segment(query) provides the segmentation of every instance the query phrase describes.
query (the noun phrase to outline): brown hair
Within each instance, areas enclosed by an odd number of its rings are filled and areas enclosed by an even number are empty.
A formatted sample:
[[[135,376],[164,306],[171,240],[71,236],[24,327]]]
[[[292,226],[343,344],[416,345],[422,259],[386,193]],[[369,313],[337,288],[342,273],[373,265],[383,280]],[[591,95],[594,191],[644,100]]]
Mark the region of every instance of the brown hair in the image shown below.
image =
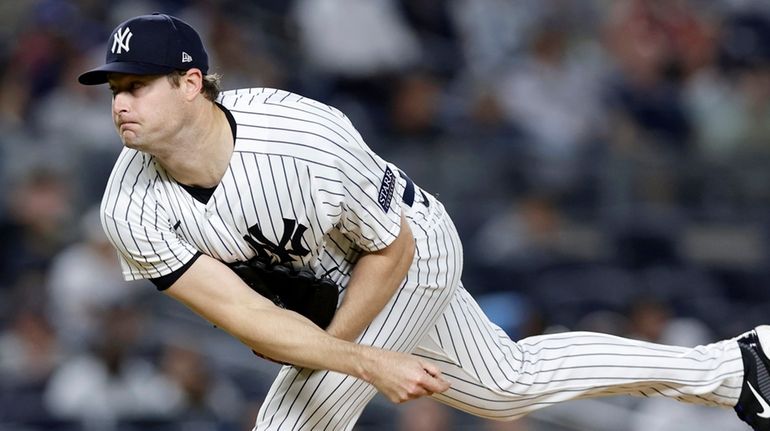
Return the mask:
[[[205,98],[213,102],[216,100],[221,90],[220,86],[221,76],[215,73],[213,74],[207,74],[203,76],[203,81],[201,91]],[[180,84],[180,78],[186,74],[186,71],[178,70],[167,75],[167,77],[174,87],[178,87]]]

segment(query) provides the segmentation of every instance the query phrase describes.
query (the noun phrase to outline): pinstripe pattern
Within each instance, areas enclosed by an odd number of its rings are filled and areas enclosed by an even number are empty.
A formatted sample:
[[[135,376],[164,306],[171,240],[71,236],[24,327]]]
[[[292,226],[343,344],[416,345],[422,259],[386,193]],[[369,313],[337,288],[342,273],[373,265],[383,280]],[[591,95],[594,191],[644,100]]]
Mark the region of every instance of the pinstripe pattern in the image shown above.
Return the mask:
[[[296,258],[292,265],[314,268],[319,274],[328,272],[339,284],[345,285],[360,250],[378,250],[392,242],[399,233],[400,209],[397,199],[404,184],[398,184],[388,212],[384,212],[378,202],[378,190],[386,169],[397,170],[370,151],[348,119],[335,109],[285,91],[269,89],[247,89],[223,93],[219,100],[232,114],[237,124],[235,147],[230,164],[222,180],[207,203],[201,203],[175,182],[151,156],[129,149],[124,149],[115,165],[102,202],[102,220],[106,233],[118,250],[125,279],[157,278],[182,267],[197,250],[225,262],[250,259],[256,252],[245,238],[249,228],[256,225],[268,241],[277,245],[284,234],[284,218],[306,227],[299,244],[311,253]]]
[[[415,260],[402,286],[383,310],[365,330],[357,341],[361,343],[406,352],[414,351],[420,341],[433,327],[449,305],[459,285],[462,268],[462,247],[452,222],[446,215],[440,202],[430,197],[431,202],[428,207],[418,204],[412,208],[404,207],[405,215],[412,228],[416,243]],[[261,430],[338,430],[351,428],[368,401],[374,396],[375,390],[371,385],[346,375],[332,372],[303,370],[285,366],[271,388],[258,416],[256,429]]]
[[[662,395],[686,402],[725,407],[734,405],[740,393],[743,373],[741,356],[734,341],[725,341],[695,348],[664,346],[597,333],[575,332],[526,338],[515,343],[486,318],[473,299],[462,288],[442,318],[414,353],[437,361],[453,385],[448,392],[434,396],[438,400],[473,414],[493,419],[510,420],[542,407],[571,399],[622,394],[645,396]]]
[[[438,400],[475,415],[506,421],[557,402],[591,396],[622,394],[669,397],[692,403],[728,406],[735,404],[741,389],[743,369],[737,342],[727,341],[691,349],[651,344],[594,333],[571,333],[527,338],[516,343],[488,319],[461,284],[463,249],[454,226],[440,202],[428,195],[428,202],[407,206],[399,201],[406,183],[399,178],[389,204],[378,195],[386,170],[399,171],[370,151],[349,120],[336,109],[285,91],[261,88],[224,92],[218,101],[231,112],[237,124],[235,147],[228,169],[207,203],[201,203],[175,182],[151,156],[127,149],[121,153],[106,188],[101,209],[105,232],[117,249],[126,279],[155,278],[174,272],[200,251],[224,262],[249,259],[256,254],[251,228],[258,229],[260,239],[278,245],[288,226],[303,226],[292,247],[309,251],[293,255],[292,265],[314,268],[318,274],[328,272],[344,288],[361,251],[382,249],[398,236],[403,211],[416,240],[415,259],[400,289],[358,339],[359,343],[410,353],[434,360],[452,383],[450,391],[433,396]],[[350,430],[375,391],[371,385],[340,373],[282,367],[258,415],[255,430]]]
[[[360,337],[359,342],[407,352],[435,361],[452,385],[446,393],[433,395],[436,400],[472,414],[495,420],[513,420],[530,412],[556,403],[579,398],[625,394],[643,396],[664,396],[686,402],[725,407],[734,405],[741,391],[743,367],[737,343],[731,340],[694,348],[665,346],[596,333],[578,332],[532,337],[515,342],[487,318],[459,281],[462,263],[461,245],[451,222],[437,201],[431,199],[432,212],[419,205],[406,211],[417,242],[416,259],[402,288]],[[255,430],[350,430],[375,391],[370,385],[342,374],[283,367],[259,413]]]

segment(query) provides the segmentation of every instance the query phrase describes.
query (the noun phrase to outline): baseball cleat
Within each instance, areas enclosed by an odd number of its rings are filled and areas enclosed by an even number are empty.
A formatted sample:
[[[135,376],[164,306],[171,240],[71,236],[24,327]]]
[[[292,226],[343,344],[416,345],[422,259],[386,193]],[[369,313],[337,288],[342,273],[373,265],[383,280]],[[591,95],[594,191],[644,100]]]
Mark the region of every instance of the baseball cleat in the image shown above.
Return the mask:
[[[741,394],[735,409],[739,417],[748,424],[756,431],[770,431],[770,360],[768,356],[770,352],[770,326],[759,326],[753,330],[748,332],[737,339],[742,355],[744,366],[744,379]]]

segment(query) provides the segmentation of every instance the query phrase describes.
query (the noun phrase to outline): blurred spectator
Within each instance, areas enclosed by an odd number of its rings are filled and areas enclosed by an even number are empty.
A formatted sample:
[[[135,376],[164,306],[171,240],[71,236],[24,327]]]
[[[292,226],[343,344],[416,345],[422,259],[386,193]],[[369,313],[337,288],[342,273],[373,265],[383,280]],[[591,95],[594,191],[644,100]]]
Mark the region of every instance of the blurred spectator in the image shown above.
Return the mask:
[[[170,419],[183,402],[183,394],[174,383],[141,355],[140,340],[145,322],[140,312],[133,305],[123,304],[102,310],[98,326],[104,331],[92,344],[90,351],[84,351],[63,362],[51,378],[45,393],[46,406],[55,417],[78,421],[90,429],[113,430],[119,421],[131,420]]]
[[[221,74],[225,88],[240,88],[257,87],[284,88],[291,75],[289,71],[284,70],[284,59],[274,55],[271,50],[271,44],[264,34],[266,30],[282,31],[285,25],[281,25],[285,20],[272,21],[283,17],[255,17],[257,24],[235,20],[214,8],[210,8],[206,16],[198,18],[204,20],[209,33],[211,64],[215,65],[213,72]],[[280,50],[286,48],[276,43],[273,49]],[[264,28],[271,24],[273,28]],[[247,31],[246,26],[251,30]]]
[[[21,307],[14,312],[6,331],[0,333],[0,387],[16,387],[43,385],[63,356],[55,333],[46,315],[40,310],[25,307]]]
[[[637,339],[656,343],[660,343],[664,332],[669,324],[672,313],[669,307],[662,301],[649,296],[637,297],[630,305],[628,314],[629,320],[628,336]]]
[[[462,70],[466,63],[459,46],[459,38],[455,24],[450,15],[450,6],[454,0],[397,0],[398,5],[405,19],[409,24],[422,45],[423,56],[420,61],[422,67],[430,70],[434,73],[444,78],[450,78]]]
[[[474,239],[469,246],[473,253],[472,259],[482,264],[518,269],[528,268],[532,269],[544,267],[556,260],[580,256],[582,252],[571,244],[567,228],[568,221],[553,194],[533,191],[524,193],[502,210],[489,217],[479,229]],[[591,248],[591,244],[584,240],[581,246]]]
[[[497,94],[497,100],[508,120],[522,129],[529,144],[524,154],[529,178],[542,187],[551,187],[557,191],[568,189],[576,184],[581,173],[581,161],[586,153],[604,133],[604,114],[601,102],[601,85],[604,78],[603,61],[598,50],[586,43],[582,46],[574,46],[575,41],[570,37],[569,30],[559,16],[543,20],[531,36],[528,55],[503,70]]]
[[[43,401],[43,391],[52,373],[64,356],[52,327],[40,309],[18,304],[6,329],[0,332],[0,424],[7,423],[44,424],[49,415]]]
[[[441,135],[440,111],[442,110],[442,89],[441,82],[433,75],[427,73],[413,72],[395,81],[390,103],[390,129],[394,135],[392,142],[397,139],[401,140],[405,138],[413,140],[418,139],[424,145],[432,146]]]
[[[80,27],[78,11],[74,3],[67,1],[43,1],[32,3],[24,19],[17,22],[21,24],[15,36],[15,44],[10,47],[10,55],[4,73],[0,75],[0,115],[13,122],[26,122],[31,109],[37,100],[55,88],[66,61],[73,55],[76,49],[74,34]]]
[[[182,423],[197,423],[222,424],[233,427],[244,415],[245,403],[242,395],[237,387],[214,368],[198,350],[190,344],[185,344],[173,341],[164,346],[161,356],[161,369],[165,376],[182,391],[182,401],[175,411],[175,415]]]
[[[297,26],[299,49],[311,70],[315,72],[308,81],[309,93],[337,107],[350,116],[361,130],[380,130],[386,127],[389,113],[383,108],[387,106],[393,84],[394,77],[419,64],[422,47],[420,41],[408,25],[395,0],[380,0],[365,2],[353,0],[296,0],[292,16]]]
[[[692,81],[688,91],[688,101],[691,105],[699,146],[704,156],[717,160],[738,156],[769,155],[770,149],[765,139],[770,133],[770,66],[752,69],[735,71],[730,78],[712,74],[705,74]]]
[[[67,145],[71,150],[80,151],[87,149],[109,149],[116,155],[121,147],[113,125],[109,108],[111,97],[110,92],[103,88],[94,88],[78,84],[76,76],[93,63],[92,59],[83,55],[76,55],[69,58],[57,86],[39,101],[33,114],[35,126],[41,134],[52,138],[60,145]]]
[[[52,170],[41,168],[25,172],[5,197],[8,203],[4,219],[0,220],[0,237],[4,238],[0,246],[0,287],[8,287],[23,282],[27,285],[42,285],[52,259],[72,237],[71,223],[73,206],[70,191],[70,181],[63,175]]]
[[[378,75],[402,71],[417,62],[420,51],[419,41],[407,25],[394,0],[380,0],[369,2],[360,2],[353,0],[323,0],[319,1],[297,0],[295,4],[295,16],[298,26],[301,48],[311,65],[331,75],[346,77],[374,77]],[[346,49],[338,49],[342,45]]]
[[[90,209],[80,220],[80,231],[82,240],[71,245],[57,254],[52,263],[48,279],[49,308],[59,337],[69,347],[85,347],[101,332],[101,313],[110,306],[127,302],[146,294],[156,294],[154,288],[148,283],[130,283],[123,280],[122,273],[116,254],[103,232],[98,207]]]
[[[759,153],[768,154],[770,150],[765,141],[770,132],[770,51],[767,47],[770,42],[770,16],[746,12],[728,16],[722,23],[723,36],[719,44],[720,56],[714,55],[712,61],[687,83],[686,90],[688,106],[692,116],[700,149],[706,157],[716,160],[734,156]]]
[[[619,69],[611,94],[611,106],[621,115],[630,117],[640,133],[652,144],[659,143],[662,149],[669,151],[687,151],[692,149],[691,125],[687,116],[681,93],[683,82],[712,58],[714,51],[714,31],[700,15],[689,0],[679,0],[672,2],[656,0],[634,0],[613,3],[605,28],[605,38],[608,50]]]
[[[528,33],[532,29],[532,25],[540,11],[544,2],[539,0],[510,2],[505,0],[490,0],[482,2],[471,0],[460,0],[449,3],[450,12],[460,37],[459,42],[469,73],[477,79],[493,75],[497,68],[522,50]]]
[[[596,262],[601,262],[608,251],[606,241],[602,234],[576,223],[570,219],[552,194],[546,192],[530,191],[519,196],[510,202],[508,206],[496,211],[487,217],[471,239],[466,242],[469,252],[466,258],[473,270],[466,272],[476,278],[469,286],[476,289],[525,292],[539,296],[540,292],[529,292],[541,289],[537,287],[541,283],[549,285],[569,280],[574,286],[564,287],[574,292],[551,303],[555,303],[568,297],[579,297],[583,293],[585,303],[596,296],[593,292],[578,293],[585,282],[587,289],[592,282],[607,281],[606,274],[610,272],[596,268]],[[626,290],[613,287],[615,293],[621,298]],[[604,295],[605,300],[616,295]]]

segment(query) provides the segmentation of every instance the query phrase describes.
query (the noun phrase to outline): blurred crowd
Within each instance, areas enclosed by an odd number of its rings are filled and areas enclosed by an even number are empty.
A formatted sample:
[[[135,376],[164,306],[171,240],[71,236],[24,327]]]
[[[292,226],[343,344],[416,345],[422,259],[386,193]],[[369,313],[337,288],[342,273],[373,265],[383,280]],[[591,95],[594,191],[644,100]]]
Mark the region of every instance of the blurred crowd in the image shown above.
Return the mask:
[[[493,319],[514,338],[567,329],[594,330],[672,344],[695,345],[737,334],[767,320],[770,296],[770,4],[764,0],[116,0],[24,0],[0,2],[0,186],[5,190],[0,209],[0,430],[169,430],[248,430],[277,368],[155,291],[150,283],[122,281],[115,254],[102,233],[96,210],[111,166],[121,147],[111,123],[109,89],[79,86],[77,74],[104,61],[107,35],[121,20],[158,10],[184,18],[199,30],[209,50],[212,71],[222,74],[224,87],[280,87],[331,104],[347,114],[374,150],[398,165],[425,189],[438,195],[453,215],[465,243],[465,283]],[[513,423],[492,423],[457,413],[429,400],[394,406],[377,398],[364,412],[357,430],[665,431],[744,429],[729,411],[705,410],[664,400],[621,398],[575,402],[553,407]]]

